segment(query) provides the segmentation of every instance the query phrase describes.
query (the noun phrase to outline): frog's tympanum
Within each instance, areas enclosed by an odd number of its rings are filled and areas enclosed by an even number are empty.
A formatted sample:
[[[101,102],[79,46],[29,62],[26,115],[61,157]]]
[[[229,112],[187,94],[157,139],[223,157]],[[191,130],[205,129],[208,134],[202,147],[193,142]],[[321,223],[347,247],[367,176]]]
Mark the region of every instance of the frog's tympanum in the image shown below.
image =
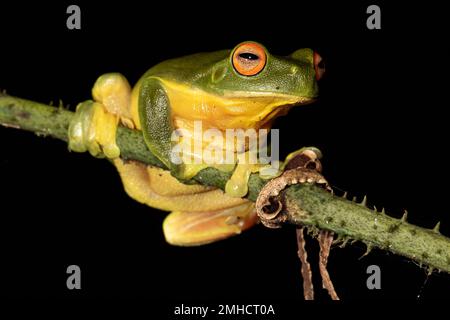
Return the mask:
[[[221,163],[213,164],[196,161],[192,163],[172,161],[173,135],[175,130],[193,131],[196,122],[201,120],[202,130],[214,129],[224,133],[227,129],[270,129],[275,118],[286,113],[291,107],[308,103],[316,98],[318,91],[317,81],[324,71],[320,56],[311,49],[300,49],[285,57],[272,55],[261,45],[255,42],[243,42],[231,50],[196,54],[163,62],[148,70],[132,89],[122,74],[113,73],[102,75],[96,82],[92,91],[94,100],[80,103],[69,129],[69,145],[72,150],[82,152],[87,151],[96,156],[105,156],[113,162],[120,175],[127,193],[134,199],[149,206],[171,212],[164,221],[163,228],[166,239],[170,244],[186,246],[205,244],[237,234],[255,224],[257,220],[253,203],[243,198],[248,191],[247,183],[251,172],[263,172],[263,165],[251,164],[239,160],[248,152],[248,144],[238,147],[231,143],[237,160],[230,165]],[[165,170],[133,161],[125,161],[120,158],[120,150],[115,140],[118,123],[141,131],[148,148],[169,170]],[[189,181],[194,175],[207,166],[233,172],[224,191],[212,187],[183,183]],[[193,150],[191,156],[198,159],[211,142],[207,139],[201,141],[201,147]],[[194,135],[184,134],[181,139],[196,139]]]

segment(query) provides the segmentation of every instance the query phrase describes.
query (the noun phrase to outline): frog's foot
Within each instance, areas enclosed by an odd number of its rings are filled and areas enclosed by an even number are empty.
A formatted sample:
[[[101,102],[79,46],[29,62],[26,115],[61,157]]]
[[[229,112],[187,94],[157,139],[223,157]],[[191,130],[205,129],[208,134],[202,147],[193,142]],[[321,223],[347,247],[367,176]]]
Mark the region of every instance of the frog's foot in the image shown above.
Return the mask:
[[[98,78],[92,90],[92,94],[96,102],[88,101],[78,104],[75,115],[69,126],[69,148],[74,151],[81,152],[89,151],[94,156],[100,157],[105,156],[113,159],[119,157],[120,151],[116,143],[116,132],[119,120],[127,127],[134,128],[134,123],[131,119],[130,102],[131,89],[129,84],[125,77],[117,73],[109,73]]]
[[[92,88],[92,95],[95,101],[100,103],[104,106],[108,113],[110,113],[118,117],[121,123],[125,126],[132,129],[136,127],[136,126],[132,119],[131,102],[131,88],[126,78],[119,73],[108,73],[99,77]]]
[[[215,211],[189,212],[175,211],[168,215],[164,221],[163,226],[164,234],[167,242],[173,245],[184,246],[195,246],[209,243],[229,237],[238,234],[254,225],[257,221],[257,217],[255,212],[253,203],[248,202],[241,205]]]
[[[69,148],[74,151],[79,152],[89,151],[93,156],[100,157],[104,155],[109,158],[118,158],[121,152],[116,144],[116,131],[118,123],[118,117],[108,112],[102,104],[91,101],[86,101],[81,103],[77,106],[75,115],[72,120],[69,126]]]

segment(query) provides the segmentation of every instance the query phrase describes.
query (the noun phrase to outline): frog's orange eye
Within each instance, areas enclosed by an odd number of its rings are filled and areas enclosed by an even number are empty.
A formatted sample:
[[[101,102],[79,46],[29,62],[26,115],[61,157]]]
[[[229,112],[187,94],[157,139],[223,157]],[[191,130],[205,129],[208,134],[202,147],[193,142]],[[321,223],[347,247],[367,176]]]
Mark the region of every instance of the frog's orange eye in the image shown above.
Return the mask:
[[[325,72],[325,64],[320,55],[316,52],[314,52],[313,59],[314,67],[316,76],[316,80],[320,80]]]
[[[266,53],[263,47],[256,43],[248,42],[249,43],[244,43],[235,49],[232,56],[232,60],[233,66],[238,73],[245,76],[253,76],[257,74],[262,71],[266,63],[267,58]]]

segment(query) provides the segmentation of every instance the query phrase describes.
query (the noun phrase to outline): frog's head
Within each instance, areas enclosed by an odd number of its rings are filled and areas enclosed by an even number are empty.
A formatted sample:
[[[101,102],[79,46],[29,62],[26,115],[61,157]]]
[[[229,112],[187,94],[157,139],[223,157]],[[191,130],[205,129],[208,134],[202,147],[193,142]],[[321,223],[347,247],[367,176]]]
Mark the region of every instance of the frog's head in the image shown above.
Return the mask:
[[[208,79],[208,87],[229,101],[229,107],[226,111],[240,119],[240,123],[245,122],[247,127],[256,127],[268,124],[278,115],[285,114],[291,106],[310,103],[317,97],[318,89],[317,81],[321,78],[324,72],[324,67],[321,57],[311,49],[298,49],[288,56],[282,57],[270,54],[266,48],[257,42],[243,42],[227,53],[227,57],[216,62],[211,69]]]

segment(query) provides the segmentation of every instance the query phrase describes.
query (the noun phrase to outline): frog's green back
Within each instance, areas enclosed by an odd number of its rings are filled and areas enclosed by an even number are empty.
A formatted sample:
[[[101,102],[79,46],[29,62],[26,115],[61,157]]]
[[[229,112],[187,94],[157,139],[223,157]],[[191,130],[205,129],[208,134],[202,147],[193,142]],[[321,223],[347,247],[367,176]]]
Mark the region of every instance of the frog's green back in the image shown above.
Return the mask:
[[[167,60],[154,66],[145,73],[142,78],[153,77],[157,77],[169,80],[175,80],[179,83],[192,84],[210,75],[213,70],[212,66],[219,64],[221,61],[226,63],[226,59],[230,56],[230,50],[223,50],[219,51],[199,53],[177,58]]]

